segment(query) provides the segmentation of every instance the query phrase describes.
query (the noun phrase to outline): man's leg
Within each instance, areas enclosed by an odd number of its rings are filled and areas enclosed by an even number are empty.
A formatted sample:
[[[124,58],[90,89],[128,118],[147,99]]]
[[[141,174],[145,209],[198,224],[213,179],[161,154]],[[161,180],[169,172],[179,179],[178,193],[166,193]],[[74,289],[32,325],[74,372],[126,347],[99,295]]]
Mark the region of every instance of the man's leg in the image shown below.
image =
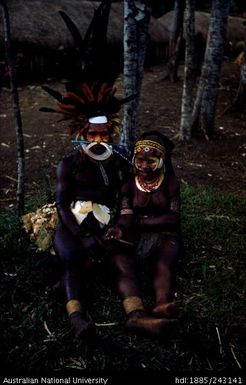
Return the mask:
[[[81,259],[83,258],[82,253],[83,251],[81,246],[77,240],[67,231],[65,227],[59,224],[55,235],[54,244],[56,252],[60,258],[63,266],[63,273],[61,283],[65,293],[66,305],[66,309],[71,322],[72,327],[75,333],[76,337],[79,337],[82,333],[91,329],[93,324],[87,313],[81,304],[80,297],[82,289],[82,266]]]

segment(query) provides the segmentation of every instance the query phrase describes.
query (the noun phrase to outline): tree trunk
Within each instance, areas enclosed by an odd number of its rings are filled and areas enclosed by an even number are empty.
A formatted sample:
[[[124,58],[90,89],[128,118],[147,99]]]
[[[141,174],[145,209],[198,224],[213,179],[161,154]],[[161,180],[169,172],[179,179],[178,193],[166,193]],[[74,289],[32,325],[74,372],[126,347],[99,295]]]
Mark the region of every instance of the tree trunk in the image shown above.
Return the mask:
[[[151,8],[134,0],[125,0],[124,3],[124,81],[125,95],[126,97],[131,95],[136,94],[136,98],[135,98],[124,106],[123,131],[121,139],[121,143],[129,149],[130,145],[136,140],[136,129],[137,125],[139,100],[143,75],[144,69],[144,64],[148,38],[148,30],[151,12]]]
[[[170,34],[169,45],[169,56],[168,69],[168,73],[166,77],[167,78],[174,82],[178,80],[178,70],[180,59],[180,53],[181,43],[183,35],[183,22],[184,16],[185,0],[175,0],[174,10]]]
[[[214,134],[214,123],[217,99],[220,75],[224,49],[225,38],[230,4],[230,0],[213,0],[212,9],[209,25],[206,50],[202,71],[193,112],[193,135],[200,130],[202,132],[206,139],[208,139]]]
[[[15,81],[14,68],[14,64],[11,43],[10,23],[8,9],[4,1],[0,0],[0,5],[2,6],[3,14],[4,37],[5,49],[5,53],[8,66],[11,90],[13,98],[13,105],[15,120],[16,137],[17,145],[17,209],[20,216],[23,212],[24,208],[24,187],[25,169],[24,148],[24,144],[22,128],[22,123],[20,110],[19,105],[19,100],[17,86]]]
[[[186,141],[191,139],[192,116],[193,100],[193,87],[195,79],[195,52],[195,0],[186,0],[186,6],[184,16],[184,31],[186,47],[185,50],[185,59],[184,74],[183,89],[181,110],[180,140]]]
[[[240,77],[239,87],[237,93],[236,97],[233,103],[233,108],[237,110],[238,111],[242,111],[246,109],[246,41],[245,39],[244,49],[243,62],[241,66]]]

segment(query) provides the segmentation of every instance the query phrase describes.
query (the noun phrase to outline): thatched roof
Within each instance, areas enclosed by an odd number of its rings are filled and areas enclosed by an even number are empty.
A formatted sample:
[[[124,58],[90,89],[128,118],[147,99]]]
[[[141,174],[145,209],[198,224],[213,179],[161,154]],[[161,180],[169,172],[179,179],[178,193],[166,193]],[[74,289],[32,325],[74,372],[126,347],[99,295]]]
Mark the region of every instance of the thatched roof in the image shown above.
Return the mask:
[[[15,42],[24,42],[40,46],[56,49],[63,47],[71,47],[74,43],[72,37],[59,14],[59,10],[66,12],[75,23],[83,36],[93,15],[94,11],[100,3],[92,1],[74,0],[6,0],[9,10],[11,25],[12,40]],[[123,31],[123,3],[113,3],[111,11],[108,30],[108,41],[111,43],[118,43],[122,41]],[[167,36],[167,31],[165,26],[157,20],[153,18],[150,28],[151,40],[156,41],[162,39],[163,36]],[[0,27],[0,38],[2,38],[2,31]]]
[[[246,37],[246,25],[243,24],[246,23],[246,18],[229,16],[228,20],[227,33],[227,39],[233,42],[244,41]],[[196,28],[196,32],[201,32],[205,40],[206,39],[210,14],[203,12],[195,12]],[[161,24],[166,28],[169,33],[173,12],[173,10],[165,15],[160,19]]]
[[[78,27],[83,37],[95,10],[100,3],[95,1],[71,0],[5,0],[9,9],[12,37],[13,42],[28,43],[38,46],[55,49],[66,48],[74,45],[73,39],[57,11],[62,10],[68,14]],[[117,43],[122,42],[123,30],[123,4],[121,2],[112,4],[112,8],[110,16],[108,32],[108,41],[111,43]],[[172,12],[169,13],[158,19],[152,18],[149,30],[151,41],[160,43],[168,41],[169,33],[172,17]],[[246,27],[242,25],[245,19],[240,18],[230,17],[228,25],[228,39],[235,41],[244,40]],[[206,37],[209,14],[200,12],[196,12],[196,19],[197,31],[201,31],[204,37]],[[3,37],[2,28],[0,28],[0,40]]]

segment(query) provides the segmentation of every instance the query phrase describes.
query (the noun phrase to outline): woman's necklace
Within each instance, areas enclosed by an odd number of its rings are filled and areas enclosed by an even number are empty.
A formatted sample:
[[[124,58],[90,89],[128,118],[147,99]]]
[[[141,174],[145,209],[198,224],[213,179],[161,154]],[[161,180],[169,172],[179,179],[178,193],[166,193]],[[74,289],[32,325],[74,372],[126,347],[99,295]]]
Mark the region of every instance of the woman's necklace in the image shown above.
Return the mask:
[[[136,176],[135,179],[136,185],[139,190],[146,192],[151,192],[155,190],[160,186],[164,179],[164,174],[160,174],[162,175],[159,175],[154,179],[150,181],[146,181],[142,180],[139,176]]]

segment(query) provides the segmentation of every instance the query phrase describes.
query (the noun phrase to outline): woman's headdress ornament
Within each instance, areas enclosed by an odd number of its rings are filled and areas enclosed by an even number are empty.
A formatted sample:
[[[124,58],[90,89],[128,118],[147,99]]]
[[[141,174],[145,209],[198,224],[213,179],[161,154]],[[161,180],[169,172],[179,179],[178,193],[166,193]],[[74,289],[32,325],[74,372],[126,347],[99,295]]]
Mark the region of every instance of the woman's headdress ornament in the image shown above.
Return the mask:
[[[172,141],[166,136],[160,132],[156,130],[150,130],[152,131],[147,131],[140,135],[136,142],[134,152],[139,147],[141,147],[148,142],[149,146],[154,149],[158,150],[159,152],[164,154],[164,156],[170,155],[173,149],[174,149],[174,145]]]
[[[142,153],[146,153],[147,155],[150,151],[151,152],[153,156],[162,157],[166,156],[165,155],[165,147],[159,143],[153,140],[144,139],[136,142],[134,149],[134,155],[141,152]]]

